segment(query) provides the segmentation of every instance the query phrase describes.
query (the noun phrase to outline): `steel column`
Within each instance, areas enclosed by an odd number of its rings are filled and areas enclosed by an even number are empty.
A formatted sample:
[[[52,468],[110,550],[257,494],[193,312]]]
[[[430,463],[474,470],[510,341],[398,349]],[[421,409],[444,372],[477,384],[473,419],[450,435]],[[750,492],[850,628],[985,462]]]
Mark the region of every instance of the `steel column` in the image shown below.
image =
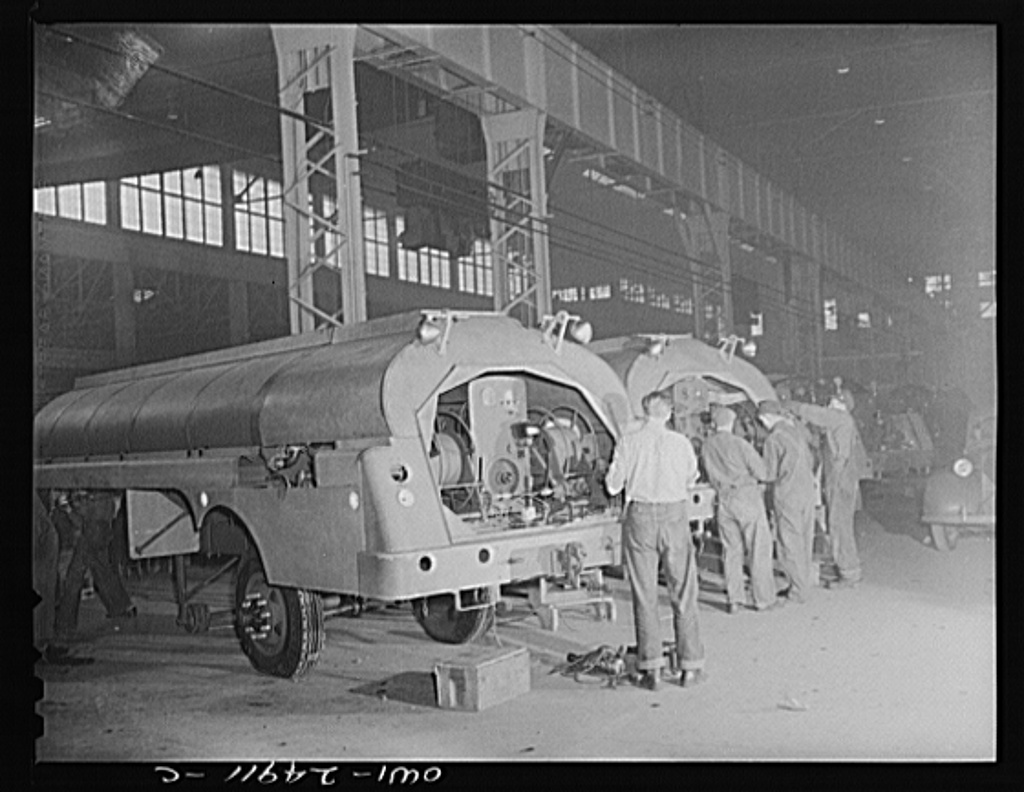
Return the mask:
[[[283,188],[285,253],[287,257],[291,331],[297,333],[314,329],[318,319],[337,324],[337,317],[323,312],[316,304],[313,273],[324,266],[338,273],[341,285],[341,323],[356,323],[366,319],[365,278],[363,259],[361,187],[357,168],[358,138],[353,60],[356,26],[345,25],[305,26],[271,25],[278,60],[280,105],[291,114],[281,114],[284,184]],[[303,122],[293,114],[308,116],[305,100],[308,94],[328,90],[330,99],[325,117]],[[315,196],[309,181],[318,177],[330,185],[327,196]],[[333,199],[334,205],[325,209],[312,199]]]
[[[481,121],[487,145],[489,194],[491,222],[495,309],[517,317],[527,326],[537,326],[543,317],[551,313],[549,253],[547,227],[547,194],[543,151],[544,145],[545,114],[532,109],[482,117]]]
[[[729,214],[697,201],[687,201],[682,210],[675,213],[677,229],[689,262],[693,285],[694,321],[694,337],[714,342],[733,333],[733,327],[728,228]],[[717,326],[709,327],[705,313],[709,298],[717,294],[720,298],[721,310]]]

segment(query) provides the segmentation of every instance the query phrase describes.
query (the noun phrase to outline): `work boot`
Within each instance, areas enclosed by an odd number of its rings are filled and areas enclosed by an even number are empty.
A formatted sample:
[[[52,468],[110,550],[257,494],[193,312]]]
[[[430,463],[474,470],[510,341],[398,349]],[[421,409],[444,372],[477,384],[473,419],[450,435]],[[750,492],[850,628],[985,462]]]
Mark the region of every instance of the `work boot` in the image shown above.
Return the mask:
[[[707,674],[701,669],[689,669],[683,671],[680,681],[680,685],[685,688],[694,687],[707,681]]]
[[[660,681],[660,675],[658,669],[647,670],[642,672],[636,682],[637,686],[653,692],[658,690]]]

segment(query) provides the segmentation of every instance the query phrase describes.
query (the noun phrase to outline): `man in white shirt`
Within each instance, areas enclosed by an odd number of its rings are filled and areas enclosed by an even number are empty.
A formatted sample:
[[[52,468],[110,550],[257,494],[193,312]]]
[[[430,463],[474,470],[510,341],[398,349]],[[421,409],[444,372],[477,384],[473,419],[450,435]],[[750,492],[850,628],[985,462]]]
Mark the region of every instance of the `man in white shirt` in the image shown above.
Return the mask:
[[[673,411],[670,394],[661,391],[648,394],[642,402],[647,419],[640,428],[625,435],[616,447],[606,480],[607,489],[612,496],[625,489],[626,513],[623,535],[623,554],[631,585],[637,645],[637,668],[641,672],[640,685],[649,690],[657,690],[664,661],[658,613],[659,563],[665,576],[672,612],[677,655],[682,673],[680,682],[685,688],[703,682],[705,653],[701,640],[698,607],[698,576],[687,511],[690,488],[698,477],[697,461],[692,445],[686,436],[669,428],[667,424]]]

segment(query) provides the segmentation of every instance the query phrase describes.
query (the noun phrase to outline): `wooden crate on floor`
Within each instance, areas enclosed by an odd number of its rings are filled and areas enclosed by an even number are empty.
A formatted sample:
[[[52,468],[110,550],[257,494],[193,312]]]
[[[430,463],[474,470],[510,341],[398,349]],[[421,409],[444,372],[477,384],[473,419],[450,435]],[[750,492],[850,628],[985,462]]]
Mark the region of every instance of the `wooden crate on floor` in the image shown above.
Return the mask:
[[[479,711],[516,697],[530,690],[530,665],[529,654],[526,648],[508,649],[478,648],[469,648],[452,658],[435,662],[433,674],[436,700],[440,708]]]

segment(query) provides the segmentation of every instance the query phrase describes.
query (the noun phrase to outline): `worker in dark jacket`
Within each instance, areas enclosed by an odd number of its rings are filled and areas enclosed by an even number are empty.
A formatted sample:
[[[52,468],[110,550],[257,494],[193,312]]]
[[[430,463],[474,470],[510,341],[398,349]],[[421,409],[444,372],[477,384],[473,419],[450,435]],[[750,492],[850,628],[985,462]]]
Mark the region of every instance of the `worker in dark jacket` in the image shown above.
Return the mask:
[[[750,555],[750,576],[754,610],[769,610],[776,602],[773,573],[773,540],[766,514],[761,482],[767,481],[767,470],[763,460],[751,444],[733,432],[737,414],[725,406],[717,406],[711,411],[716,430],[703,444],[703,461],[707,477],[717,493],[717,523],[724,553],[724,570],[729,614],[738,612],[741,602],[745,602],[743,566],[745,556]]]
[[[55,615],[58,581],[58,562],[59,544],[58,535],[42,497],[36,492],[33,497],[33,587],[40,599],[33,610],[34,643],[41,656],[40,660],[44,663],[56,665],[82,665],[92,663],[93,658],[73,656],[68,646],[58,643],[55,639]]]
[[[108,618],[133,618],[137,612],[110,557],[110,550],[113,537],[113,523],[119,501],[114,493],[99,491],[81,491],[74,493],[70,501],[69,517],[80,525],[81,535],[76,545],[64,584],[57,612],[57,635],[63,638],[69,637],[77,629],[78,613],[86,570],[91,571],[95,588],[106,609]]]
[[[823,492],[827,513],[827,524],[839,578],[837,587],[852,587],[860,581],[862,573],[854,532],[854,520],[860,479],[867,476],[867,454],[859,435],[854,419],[849,413],[842,399],[832,398],[828,407],[791,403],[785,404],[795,415],[825,431],[826,441],[822,462]]]
[[[793,419],[784,413],[779,403],[773,400],[765,400],[759,406],[759,417],[769,431],[763,451],[768,481],[772,482],[772,506],[776,525],[780,564],[792,581],[787,597],[789,602],[804,603],[809,596],[815,577],[812,569],[815,491],[812,457],[804,435],[797,427]]]

